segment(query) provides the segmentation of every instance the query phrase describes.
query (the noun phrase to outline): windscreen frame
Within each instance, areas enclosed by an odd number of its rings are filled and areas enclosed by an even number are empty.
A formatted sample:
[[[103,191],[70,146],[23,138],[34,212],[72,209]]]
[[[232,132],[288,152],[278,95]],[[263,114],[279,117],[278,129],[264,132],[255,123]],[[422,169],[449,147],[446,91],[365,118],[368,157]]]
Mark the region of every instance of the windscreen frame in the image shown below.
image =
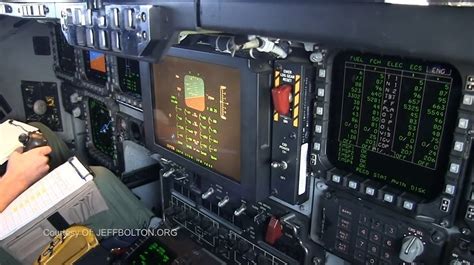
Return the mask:
[[[253,70],[251,60],[203,51],[172,47],[167,55],[207,63],[218,64],[240,70],[240,111],[241,132],[240,137],[240,170],[240,183],[227,176],[225,176],[182,156],[155,142],[155,136],[154,132],[155,124],[153,112],[154,102],[154,88],[153,65],[143,62],[141,64],[141,69],[146,145],[148,149],[161,155],[194,172],[209,181],[220,185],[233,192],[240,193],[243,198],[253,199],[266,197],[269,193],[270,169],[269,165],[270,155],[270,126],[271,114],[269,110],[271,105],[270,100],[271,71],[269,67],[262,72]]]

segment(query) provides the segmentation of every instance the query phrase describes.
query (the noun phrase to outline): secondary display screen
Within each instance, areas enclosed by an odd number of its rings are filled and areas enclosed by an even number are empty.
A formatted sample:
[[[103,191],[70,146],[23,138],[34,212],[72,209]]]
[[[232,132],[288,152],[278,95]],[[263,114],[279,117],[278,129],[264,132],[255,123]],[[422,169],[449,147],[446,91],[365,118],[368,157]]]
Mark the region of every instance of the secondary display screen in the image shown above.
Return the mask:
[[[61,71],[70,75],[74,75],[76,66],[75,60],[74,47],[70,46],[67,42],[61,30],[61,26],[59,25],[55,27],[56,33],[56,38],[58,58],[58,63]]]
[[[334,62],[333,79],[331,94],[331,117],[327,152],[330,162],[337,167],[354,174],[375,179],[426,198],[432,198],[440,192],[448,164],[448,157],[455,123],[461,83],[459,73],[450,65],[393,57],[350,52],[345,52],[337,55]]]
[[[88,103],[89,109],[90,123],[90,127],[92,138],[93,143],[95,148],[112,158],[114,154],[113,134],[112,127],[113,122],[109,111],[106,105],[99,101],[89,97]]]
[[[123,92],[137,96],[141,96],[141,89],[140,72],[139,61],[133,60],[117,57],[117,61],[119,81],[120,88]]]
[[[176,259],[177,255],[168,249],[165,245],[160,242],[156,241],[151,241],[145,245],[140,247],[132,256],[126,264],[137,265],[147,264],[160,265],[167,265],[172,264],[175,259]]]
[[[154,76],[154,113],[155,141],[160,145],[228,177],[240,182],[240,127],[240,70],[224,66],[175,57],[167,57],[159,64],[155,64],[153,68]]]
[[[83,56],[84,57],[85,71],[87,79],[91,81],[100,85],[104,85],[107,81],[107,76],[106,59],[105,54],[93,51],[84,51]]]

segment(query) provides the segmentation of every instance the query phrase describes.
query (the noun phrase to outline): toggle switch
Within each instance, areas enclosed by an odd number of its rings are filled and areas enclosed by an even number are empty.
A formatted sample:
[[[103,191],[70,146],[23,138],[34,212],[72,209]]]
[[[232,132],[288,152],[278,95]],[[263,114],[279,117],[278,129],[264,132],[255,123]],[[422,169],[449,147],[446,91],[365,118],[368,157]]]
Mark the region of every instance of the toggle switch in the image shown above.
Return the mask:
[[[271,163],[271,167],[275,169],[279,169],[286,170],[288,168],[288,164],[284,161],[278,162],[279,161],[274,161]]]
[[[205,200],[206,199],[208,199],[214,192],[214,190],[211,186],[206,192],[202,194],[201,198]]]
[[[284,84],[272,89],[272,95],[273,103],[275,111],[281,115],[288,115],[290,111],[290,103],[292,100],[292,86],[288,84]]]
[[[280,220],[273,216],[272,216],[269,223],[268,224],[265,239],[266,242],[271,245],[274,245],[278,239],[280,239],[283,234],[283,226],[280,221]]]
[[[221,208],[225,206],[230,200],[229,196],[225,196],[223,199],[218,202],[218,207]]]
[[[239,216],[243,214],[246,211],[247,207],[246,209],[246,204],[244,203],[242,203],[240,207],[234,211],[234,215],[238,217]]]

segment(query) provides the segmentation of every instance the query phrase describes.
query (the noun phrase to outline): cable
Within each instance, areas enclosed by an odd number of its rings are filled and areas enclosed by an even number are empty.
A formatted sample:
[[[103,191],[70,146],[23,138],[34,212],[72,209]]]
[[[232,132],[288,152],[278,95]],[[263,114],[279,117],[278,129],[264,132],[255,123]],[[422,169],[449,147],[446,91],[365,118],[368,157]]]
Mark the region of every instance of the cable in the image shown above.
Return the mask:
[[[8,121],[9,123],[10,124],[17,127],[21,128],[24,132],[28,133],[31,131],[26,130],[24,127],[19,124],[14,124],[13,122],[15,121],[11,119]]]

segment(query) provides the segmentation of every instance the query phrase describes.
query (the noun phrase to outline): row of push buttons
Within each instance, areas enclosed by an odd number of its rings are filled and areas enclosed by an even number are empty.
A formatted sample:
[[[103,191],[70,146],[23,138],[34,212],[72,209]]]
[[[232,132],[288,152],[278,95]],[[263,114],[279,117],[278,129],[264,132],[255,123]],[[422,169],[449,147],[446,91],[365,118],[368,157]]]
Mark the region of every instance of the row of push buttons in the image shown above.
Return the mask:
[[[395,204],[397,200],[395,193],[387,190],[378,189],[377,185],[367,184],[371,182],[363,183],[354,179],[350,179],[349,177],[344,177],[337,173],[330,173],[330,181],[334,183],[343,185],[348,188],[352,190],[360,192],[368,196],[373,197],[377,197],[379,191],[381,194],[381,199],[385,202],[391,204]],[[403,208],[406,210],[413,211],[416,207],[416,202],[408,199],[403,199],[401,206]],[[364,184],[364,187],[361,185]]]

